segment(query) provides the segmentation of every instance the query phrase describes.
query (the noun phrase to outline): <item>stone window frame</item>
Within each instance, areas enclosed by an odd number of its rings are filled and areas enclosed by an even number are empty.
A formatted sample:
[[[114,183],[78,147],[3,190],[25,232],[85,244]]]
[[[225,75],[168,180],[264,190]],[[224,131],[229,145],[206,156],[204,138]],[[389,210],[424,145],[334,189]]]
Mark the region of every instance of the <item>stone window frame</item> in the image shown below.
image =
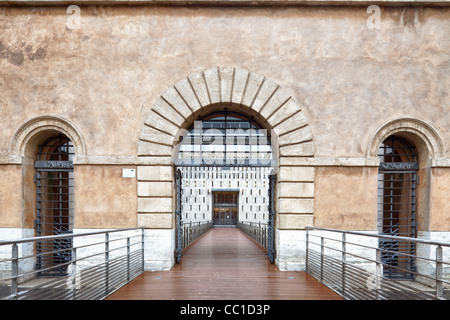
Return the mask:
[[[85,156],[87,152],[85,141],[80,131],[71,123],[67,120],[61,117],[52,115],[43,115],[25,121],[16,131],[12,137],[9,148],[8,159],[8,164],[18,164],[22,166],[22,197],[27,201],[23,201],[22,210],[22,220],[23,228],[27,229],[34,230],[33,222],[36,217],[36,187],[33,182],[36,171],[34,167],[35,156],[37,152],[39,144],[43,142],[50,137],[58,134],[62,134],[69,138],[73,144],[75,151],[74,163],[76,164],[76,157],[81,156]]]
[[[415,145],[419,158],[419,175],[420,181],[417,188],[417,194],[418,204],[416,212],[416,220],[418,224],[418,234],[429,231],[430,225],[431,182],[431,168],[444,159],[444,145],[440,136],[435,129],[424,121],[418,119],[407,117],[403,117],[388,121],[381,125],[374,133],[369,141],[366,156],[369,158],[378,158],[378,153],[381,143],[391,136],[396,135],[405,139]]]
[[[402,135],[407,139],[414,143],[418,149],[419,154],[421,159],[422,165],[432,166],[433,160],[444,158],[444,145],[440,136],[436,130],[432,126],[421,120],[409,117],[402,117],[386,122],[379,127],[377,129],[371,137],[369,141],[366,153],[366,158],[377,158],[378,151],[381,144],[386,138],[392,135],[398,134]]]
[[[73,143],[75,150],[76,157],[82,156],[86,156],[87,150],[85,141],[80,131],[70,122],[62,117],[50,115],[45,115],[43,116],[35,117],[23,123],[14,134],[11,140],[8,154],[11,159],[15,159],[18,164],[22,163],[22,158],[26,155],[26,150],[31,144],[35,144],[31,140],[49,135],[52,133],[61,133],[67,136]]]

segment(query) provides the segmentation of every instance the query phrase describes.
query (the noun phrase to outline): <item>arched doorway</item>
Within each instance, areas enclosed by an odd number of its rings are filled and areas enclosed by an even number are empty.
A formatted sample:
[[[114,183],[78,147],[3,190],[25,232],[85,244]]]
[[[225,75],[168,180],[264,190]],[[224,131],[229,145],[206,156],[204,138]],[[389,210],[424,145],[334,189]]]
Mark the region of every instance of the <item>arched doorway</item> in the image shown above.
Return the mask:
[[[174,176],[180,180],[175,183],[179,188],[177,195],[177,234],[181,237],[181,227],[183,223],[202,222],[211,223],[216,227],[235,227],[239,224],[246,224],[255,223],[267,225],[267,232],[272,244],[267,246],[272,261],[274,250],[273,231],[275,212],[271,199],[273,190],[270,186],[277,162],[272,151],[269,131],[264,128],[251,117],[241,113],[227,111],[225,107],[224,110],[210,113],[197,119],[191,127],[181,137],[174,160],[174,165],[177,172]],[[177,248],[177,252],[181,253],[182,248]]]
[[[157,250],[149,250],[145,257],[147,270],[170,270],[175,262],[174,247],[176,247],[176,215],[178,210],[177,197],[176,173],[173,169],[176,148],[179,144],[180,132],[185,131],[202,115],[208,115],[213,112],[227,109],[256,119],[265,128],[270,129],[272,150],[278,160],[276,187],[272,192],[275,196],[271,199],[271,205],[276,208],[276,263],[282,270],[301,270],[304,266],[304,242],[305,226],[312,225],[314,209],[314,189],[315,169],[309,162],[314,155],[314,143],[312,133],[303,106],[284,88],[266,76],[238,67],[215,67],[198,71],[180,79],[166,89],[152,104],[143,125],[137,148],[139,163],[137,170],[138,187],[152,185],[162,187],[146,188],[138,196],[138,225],[145,228],[146,246]],[[292,185],[297,182],[309,187],[293,190]]]
[[[390,236],[409,237],[417,237],[417,191],[419,160],[418,154],[414,145],[407,140],[397,135],[392,135],[384,140],[379,149],[378,155],[380,162],[378,178],[378,226],[379,232]],[[415,247],[413,243],[407,241],[387,239],[380,239],[379,246],[381,250],[381,258],[384,263],[383,275],[392,278],[412,278],[415,270],[415,263],[412,256],[415,254]]]
[[[72,233],[74,222],[74,169],[73,165],[74,147],[72,143],[68,137],[62,134],[57,134],[47,139],[41,144],[38,147],[34,164],[35,169],[36,195],[36,218],[35,222],[36,236],[51,236]],[[64,275],[67,267],[64,263],[71,261],[71,255],[72,243],[71,239],[52,239],[38,242],[36,250],[38,255],[37,264],[37,270],[43,270],[38,274],[47,276]]]

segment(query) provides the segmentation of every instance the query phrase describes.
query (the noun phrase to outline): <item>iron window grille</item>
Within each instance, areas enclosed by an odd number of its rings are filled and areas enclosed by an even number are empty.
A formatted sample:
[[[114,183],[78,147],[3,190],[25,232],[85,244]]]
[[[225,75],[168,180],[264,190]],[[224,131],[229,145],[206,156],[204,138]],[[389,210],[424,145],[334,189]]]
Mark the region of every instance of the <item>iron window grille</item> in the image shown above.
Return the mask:
[[[39,148],[36,156],[35,167],[36,173],[35,177],[36,187],[36,203],[37,213],[35,223],[36,236],[46,236],[63,235],[72,233],[74,216],[74,181],[73,164],[74,148],[72,142],[65,136],[59,135],[46,140]],[[37,256],[36,270],[40,270],[39,276],[54,276],[65,275],[68,264],[71,260],[72,238],[63,238],[36,242]]]
[[[416,237],[417,227],[416,223],[417,173],[419,166],[417,153],[415,147],[406,140],[400,137],[394,135],[386,139],[380,147],[378,156],[380,160],[378,179],[378,227],[379,233],[393,236],[408,237]],[[380,239],[378,248],[382,249],[381,254],[381,258],[384,264],[383,275],[390,278],[409,279],[413,279],[416,268],[414,259],[415,249],[415,243],[399,240],[386,240]]]

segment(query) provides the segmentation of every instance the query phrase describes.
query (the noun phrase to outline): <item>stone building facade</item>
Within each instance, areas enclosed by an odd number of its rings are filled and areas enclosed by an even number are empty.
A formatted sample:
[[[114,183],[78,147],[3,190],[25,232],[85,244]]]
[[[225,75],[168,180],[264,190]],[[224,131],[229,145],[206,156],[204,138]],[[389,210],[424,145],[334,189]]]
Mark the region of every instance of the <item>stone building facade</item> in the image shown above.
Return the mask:
[[[2,239],[35,235],[40,193],[36,191],[37,156],[49,140],[59,135],[73,143],[71,161],[42,158],[48,165],[60,165],[73,173],[70,222],[65,222],[75,232],[96,229],[144,227],[146,237],[146,270],[168,270],[174,265],[175,222],[175,161],[179,141],[194,122],[213,113],[226,110],[252,119],[270,133],[272,151],[278,161],[272,169],[277,176],[275,192],[276,218],[276,263],[281,270],[301,270],[304,266],[304,238],[306,226],[379,232],[382,213],[384,171],[380,172],[380,146],[390,146],[387,139],[394,137],[414,147],[415,161],[406,161],[415,172],[414,196],[415,236],[436,239],[448,239],[450,235],[450,58],[450,10],[447,1],[377,1],[377,5],[361,1],[196,1],[75,1],[71,7],[55,0],[38,1],[0,1],[0,176],[0,234]],[[197,213],[193,210],[186,213],[188,221]],[[185,203],[201,199],[192,195]],[[236,184],[228,188],[241,190]]]

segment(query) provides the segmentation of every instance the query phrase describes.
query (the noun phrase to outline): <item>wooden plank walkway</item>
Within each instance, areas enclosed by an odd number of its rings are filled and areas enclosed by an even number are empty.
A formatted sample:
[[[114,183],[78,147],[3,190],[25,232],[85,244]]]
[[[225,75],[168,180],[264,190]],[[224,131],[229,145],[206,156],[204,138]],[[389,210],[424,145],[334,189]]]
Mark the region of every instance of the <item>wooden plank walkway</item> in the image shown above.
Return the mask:
[[[275,264],[270,263],[263,249],[237,228],[216,228],[209,231],[184,251],[181,263],[175,265],[171,271],[146,272],[108,297],[107,300],[295,300],[343,300],[340,296],[316,280],[305,272],[280,271]]]

